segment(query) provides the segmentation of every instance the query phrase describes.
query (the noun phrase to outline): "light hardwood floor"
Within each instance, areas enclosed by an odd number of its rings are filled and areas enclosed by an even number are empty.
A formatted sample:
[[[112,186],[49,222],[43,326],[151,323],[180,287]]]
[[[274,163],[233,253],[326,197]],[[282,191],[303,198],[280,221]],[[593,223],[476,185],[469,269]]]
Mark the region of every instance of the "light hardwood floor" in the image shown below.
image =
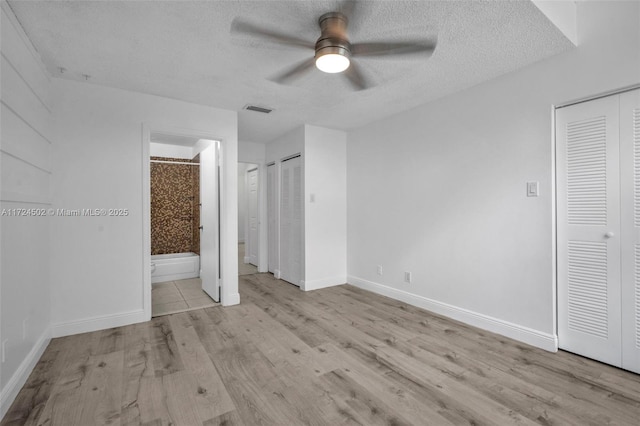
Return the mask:
[[[346,425],[434,425],[457,424],[492,425],[520,424],[565,425],[638,425],[640,421],[640,376],[564,352],[552,354],[519,343],[347,285],[306,293],[265,273],[240,277],[241,305],[232,308],[214,307],[155,318],[150,322],[53,340],[1,425],[28,424],[65,425],[139,424],[150,425]]]

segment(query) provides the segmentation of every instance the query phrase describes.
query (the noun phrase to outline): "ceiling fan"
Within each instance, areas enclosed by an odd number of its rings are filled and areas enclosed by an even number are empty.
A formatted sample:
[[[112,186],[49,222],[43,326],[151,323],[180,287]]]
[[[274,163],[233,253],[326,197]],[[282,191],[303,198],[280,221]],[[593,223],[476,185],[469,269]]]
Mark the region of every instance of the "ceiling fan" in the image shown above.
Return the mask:
[[[287,34],[250,23],[239,18],[234,19],[231,26],[231,33],[241,33],[257,37],[281,44],[315,50],[314,56],[295,64],[269,79],[280,84],[287,84],[316,68],[327,73],[344,73],[354,90],[365,90],[373,85],[362,73],[353,59],[361,57],[395,57],[411,55],[422,55],[428,58],[436,48],[436,41],[427,39],[383,42],[377,41],[357,43],[351,43],[347,31],[349,21],[346,13],[339,11],[322,14],[318,21],[321,34],[315,43]],[[356,2],[349,1],[349,8],[352,13]]]

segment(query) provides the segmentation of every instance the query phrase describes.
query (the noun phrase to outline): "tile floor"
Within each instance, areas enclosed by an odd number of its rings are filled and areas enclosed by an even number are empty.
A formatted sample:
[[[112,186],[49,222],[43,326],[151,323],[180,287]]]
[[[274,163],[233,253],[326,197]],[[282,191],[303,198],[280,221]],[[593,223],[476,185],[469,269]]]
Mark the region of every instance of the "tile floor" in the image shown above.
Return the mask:
[[[191,309],[202,308],[220,305],[211,299],[202,289],[201,279],[197,278],[189,279],[152,284],[152,316],[154,317],[191,310]]]
[[[193,309],[202,308],[219,305],[219,304],[211,299],[201,288],[201,281],[198,277],[193,279],[179,280],[153,284],[152,287],[152,316],[154,317],[187,311]],[[254,274],[258,272],[256,266],[244,263],[245,249],[245,243],[239,243],[238,250],[239,275],[243,275]]]

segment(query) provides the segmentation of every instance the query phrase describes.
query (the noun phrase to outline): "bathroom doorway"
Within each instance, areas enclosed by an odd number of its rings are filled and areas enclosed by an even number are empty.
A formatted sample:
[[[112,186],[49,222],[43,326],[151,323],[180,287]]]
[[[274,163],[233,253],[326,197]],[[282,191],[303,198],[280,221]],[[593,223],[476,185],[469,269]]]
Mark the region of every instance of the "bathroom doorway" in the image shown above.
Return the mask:
[[[150,135],[149,153],[150,187],[150,203],[151,305],[152,317],[218,305],[220,300],[219,247],[219,142],[196,137],[162,133],[152,131]]]
[[[260,222],[259,217],[259,181],[260,177],[259,172],[259,167],[257,164],[240,162],[238,165],[238,275],[246,275],[258,273],[260,244],[259,231]]]

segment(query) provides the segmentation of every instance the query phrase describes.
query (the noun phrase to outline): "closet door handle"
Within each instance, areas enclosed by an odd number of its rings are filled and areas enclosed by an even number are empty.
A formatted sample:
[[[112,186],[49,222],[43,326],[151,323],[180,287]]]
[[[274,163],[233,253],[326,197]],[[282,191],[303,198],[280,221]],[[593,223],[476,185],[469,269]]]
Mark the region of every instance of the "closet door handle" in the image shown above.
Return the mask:
[[[605,238],[609,239],[610,238],[614,237],[616,235],[612,232],[610,231],[604,234]]]

